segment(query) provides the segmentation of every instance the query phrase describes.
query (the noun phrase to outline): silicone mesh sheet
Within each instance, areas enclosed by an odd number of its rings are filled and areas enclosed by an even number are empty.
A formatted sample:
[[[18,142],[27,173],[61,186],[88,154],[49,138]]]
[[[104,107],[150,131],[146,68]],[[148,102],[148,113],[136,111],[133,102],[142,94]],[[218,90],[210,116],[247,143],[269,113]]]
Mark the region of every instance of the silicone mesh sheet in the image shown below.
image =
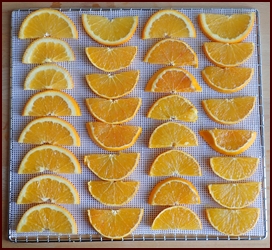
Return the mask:
[[[129,67],[120,71],[140,70],[140,77],[137,85],[133,92],[125,97],[142,97],[142,106],[134,119],[126,124],[141,126],[143,132],[134,146],[124,152],[139,152],[141,155],[139,163],[135,171],[124,180],[135,180],[140,181],[140,187],[135,197],[125,207],[138,207],[144,209],[144,215],[141,223],[133,233],[133,237],[139,235],[144,239],[145,235],[151,235],[155,238],[170,235],[190,235],[197,240],[197,236],[204,235],[208,239],[212,236],[219,237],[224,236],[210,225],[205,214],[205,209],[209,207],[220,207],[208,194],[207,185],[213,183],[223,183],[227,182],[215,175],[210,168],[208,161],[210,157],[223,156],[210,148],[199,135],[198,131],[202,129],[224,128],[253,130],[257,132],[257,138],[253,145],[240,156],[248,156],[261,158],[258,168],[252,177],[244,181],[259,181],[264,183],[264,170],[262,132],[262,123],[260,82],[259,61],[260,63],[258,32],[258,14],[256,9],[178,9],[192,20],[197,32],[197,38],[187,38],[181,39],[191,46],[198,56],[199,68],[189,67],[183,67],[193,74],[203,89],[202,93],[179,93],[194,104],[198,110],[198,120],[194,123],[182,123],[192,129],[198,138],[199,146],[195,147],[184,147],[179,149],[192,155],[199,162],[202,173],[201,177],[184,177],[195,185],[201,197],[201,205],[184,205],[194,211],[199,217],[202,223],[203,229],[194,231],[173,230],[151,231],[151,225],[153,220],[164,207],[158,206],[152,206],[147,203],[149,194],[154,185],[166,177],[149,177],[148,172],[152,162],[158,154],[164,152],[169,149],[151,149],[147,147],[149,138],[153,130],[163,122],[150,119],[146,117],[147,111],[154,102],[166,94],[152,93],[146,93],[144,89],[148,80],[162,65],[153,65],[143,62],[144,56],[149,48],[158,40],[154,39],[141,40],[141,32],[148,18],[158,10],[152,9],[76,9],[60,10],[72,19],[78,29],[79,35],[78,40],[64,39],[71,45],[77,61],[58,63],[70,72],[75,84],[74,89],[63,91],[74,97],[80,106],[82,117],[61,117],[72,124],[79,133],[81,140],[81,147],[66,147],[74,153],[81,164],[82,175],[70,174],[61,175],[68,179],[76,186],[81,198],[81,205],[62,205],[72,213],[78,225],[78,234],[74,239],[79,240],[84,235],[89,235],[91,241],[97,233],[88,222],[87,209],[94,208],[108,209],[115,208],[103,205],[91,197],[87,188],[87,181],[99,179],[83,163],[84,155],[95,153],[110,153],[95,145],[89,137],[85,126],[86,122],[95,121],[87,110],[84,98],[97,97],[89,88],[85,80],[85,74],[103,73],[89,62],[85,53],[85,47],[92,46],[101,46],[89,37],[83,29],[81,18],[82,13],[100,15],[112,18],[123,16],[139,16],[139,22],[136,32],[130,41],[120,46],[138,46],[138,51],[136,57]],[[255,12],[257,17],[253,30],[244,42],[252,42],[256,45],[252,57],[241,66],[254,68],[254,75],[250,83],[242,90],[231,95],[218,93],[207,86],[201,76],[201,70],[207,66],[212,66],[203,53],[202,46],[203,42],[210,41],[202,33],[197,22],[197,15],[201,13],[218,13],[223,14],[244,13]],[[17,142],[22,129],[34,118],[21,116],[22,110],[26,102],[36,91],[29,91],[23,90],[24,80],[29,71],[37,65],[22,63],[22,57],[25,50],[30,43],[30,39],[22,40],[18,39],[18,32],[23,19],[33,10],[18,10],[12,12],[12,25],[11,92],[10,185],[9,230],[10,239],[15,240],[19,237],[27,239],[32,236],[38,238],[43,236],[47,237],[57,235],[49,232],[38,233],[16,234],[16,227],[22,215],[31,205],[17,205],[16,200],[20,190],[27,181],[38,174],[30,175],[17,175],[19,163],[29,150],[37,145],[20,144]],[[249,117],[237,125],[228,126],[215,123],[208,118],[201,106],[201,100],[212,98],[226,98],[249,95],[258,97],[255,108]],[[261,208],[261,213],[257,224],[251,231],[246,234],[247,238],[255,236],[262,238],[266,232],[265,219],[265,185],[263,185],[262,190],[256,201],[250,206]]]

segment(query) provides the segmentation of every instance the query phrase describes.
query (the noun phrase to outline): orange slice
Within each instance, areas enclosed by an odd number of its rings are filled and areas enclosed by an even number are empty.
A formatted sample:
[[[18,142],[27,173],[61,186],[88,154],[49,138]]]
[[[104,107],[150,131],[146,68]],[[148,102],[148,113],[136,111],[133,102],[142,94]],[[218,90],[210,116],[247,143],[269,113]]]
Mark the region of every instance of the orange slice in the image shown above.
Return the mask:
[[[208,59],[217,66],[222,67],[235,67],[242,64],[248,60],[252,55],[254,51],[254,43],[238,43],[232,44],[216,42],[205,42],[203,45],[204,52]]]
[[[19,143],[42,144],[47,144],[47,143],[55,145],[79,146],[80,146],[80,138],[78,134],[73,125],[62,119],[54,117],[44,117],[42,118],[38,118],[28,123],[22,131],[18,141]]]
[[[120,153],[118,154],[92,154],[84,156],[84,164],[96,175],[102,180],[113,181],[121,180],[130,175],[135,169],[139,162],[140,157],[140,153]]]
[[[210,158],[210,165],[215,174],[224,179],[230,181],[238,181],[243,180],[252,176],[256,170],[258,166],[259,162],[259,158],[247,157],[212,157],[214,158]]]
[[[23,63],[28,64],[40,64],[52,62],[74,61],[75,59],[74,53],[72,49],[68,43],[62,40],[55,38],[41,38],[34,40],[27,48],[23,56],[22,61]]]
[[[146,54],[144,58],[144,62],[150,63],[153,64],[163,64],[175,66],[193,66],[197,68],[198,66],[198,59],[196,54],[192,48],[186,43],[180,40],[174,39],[164,39],[154,44],[151,48]]]
[[[168,66],[170,67],[165,67],[160,69],[151,77],[146,86],[145,91],[150,92],[170,93],[189,92],[201,92],[202,90],[201,86],[200,86],[195,78],[191,73],[186,70],[181,68],[174,67]]]
[[[112,206],[120,206],[126,204],[133,199],[133,198],[136,194],[139,188],[139,182],[135,181],[125,181],[127,182],[119,181],[89,181],[88,183],[88,187],[89,191],[93,198],[94,198],[100,202],[105,205]]]
[[[35,94],[28,100],[23,110],[22,116],[81,116],[81,113],[79,105],[73,97],[63,92],[54,90],[47,90]]]
[[[239,14],[228,15],[216,14],[209,14],[201,13],[198,17],[200,28],[207,37],[212,40],[217,42],[232,43],[237,43],[242,41],[248,36],[252,29],[254,25],[255,13],[251,12],[253,13]]]
[[[197,190],[193,184],[189,181],[185,179],[177,177],[170,177],[158,183],[152,190],[149,196],[149,201],[148,201],[150,205],[170,205],[191,204],[200,204],[200,197]]]
[[[256,133],[255,131],[245,130],[232,130],[218,129],[214,129],[212,130],[203,130],[199,131],[199,133],[208,144],[212,148],[216,151],[222,154],[229,155],[235,155],[240,154],[247,150],[254,142],[256,138]]]
[[[160,98],[151,106],[146,117],[159,120],[178,120],[186,122],[194,122],[196,121],[198,117],[197,113],[198,113],[197,109],[195,107],[188,99],[178,95],[171,95]]]
[[[168,151],[163,153],[158,156],[154,161],[151,166],[149,173],[150,176],[170,176],[175,175],[196,176],[201,176],[201,170],[199,165],[197,161],[190,155],[184,152],[177,150],[170,150]]]
[[[260,212],[260,208],[246,208],[234,210],[226,209],[214,208],[210,208],[205,210],[209,221],[214,228],[220,232],[227,235],[232,236],[237,236],[242,235],[254,228],[259,218]]]
[[[133,91],[133,90],[137,84],[139,77],[139,75],[140,71],[138,70],[136,71],[131,71],[123,72],[116,74],[94,74],[86,75],[86,80],[88,84],[88,85],[94,93],[104,98],[109,99],[114,99],[122,97],[128,94]]]
[[[131,39],[135,32],[138,24],[138,16],[133,16],[121,17],[110,19],[98,15],[82,14],[82,20],[83,26],[88,35],[97,42],[104,45],[114,46],[122,44],[126,42]]]
[[[207,115],[214,121],[221,124],[229,125],[238,123],[247,118],[251,113],[254,107],[256,99],[256,97],[249,96],[245,96],[243,97],[239,97],[228,99],[214,99],[202,100],[202,105]]]
[[[109,100],[102,98],[87,98],[86,100],[86,104],[88,109],[93,116],[98,120],[105,123],[112,124],[119,124],[127,122],[133,119],[137,113],[140,107],[142,102],[142,98],[130,98],[114,100]]]
[[[77,234],[77,225],[75,220],[71,213],[66,209],[58,205],[44,203],[46,204],[41,204],[34,206],[27,210],[21,218],[18,224],[16,229],[17,233],[30,232],[42,232],[49,229],[50,232],[66,234]]]
[[[88,214],[90,223],[96,231],[105,237],[113,239],[120,239],[125,237],[129,235],[137,228],[141,221],[143,216],[144,210],[139,208],[123,208],[116,210],[104,210],[92,209],[88,210]]]
[[[173,206],[167,208],[163,210],[157,215],[152,224],[151,229],[154,230],[167,230],[171,229],[188,230],[198,230],[202,229],[202,225],[200,220],[196,213],[195,213],[191,210],[188,208],[180,206]]]
[[[113,151],[118,151],[126,149],[132,147],[136,142],[142,131],[142,128],[137,126],[117,125],[106,124],[101,122],[90,122],[86,124],[87,130],[90,137],[94,142],[102,148],[106,150]]]
[[[59,38],[73,38],[78,39],[78,33],[75,25],[71,19],[67,16],[61,12],[57,10],[46,8],[42,8],[31,13],[26,17],[21,25],[19,33],[19,39],[36,38],[47,37],[49,36]]]
[[[58,90],[63,89],[72,89],[74,86],[73,80],[71,76],[68,71],[64,68],[56,64],[52,64],[48,63],[49,64],[40,65],[32,69],[28,74],[25,80],[24,85],[24,90],[33,90],[54,89]]]
[[[74,185],[68,180],[62,177],[55,175],[45,174],[33,178],[28,181],[23,187],[20,192],[17,199],[17,204],[22,204],[41,203],[45,202],[49,200],[53,203],[79,204],[80,200],[78,192]]]
[[[261,182],[248,182],[246,183],[242,183],[220,184],[212,184],[208,185],[209,192],[213,199],[222,206],[227,208],[234,209],[238,209],[243,208],[248,206],[255,201],[260,192],[261,188]]]
[[[50,171],[56,173],[71,173],[80,174],[81,170],[80,163],[72,152],[64,148],[58,146],[48,145],[43,145],[34,148],[29,151],[24,157],[19,167],[18,172],[20,174],[26,174],[41,173],[45,171]]]
[[[135,46],[127,46],[125,47],[116,47],[112,48],[106,47],[89,47],[85,48],[85,51],[90,62],[97,68],[106,72],[113,72],[127,67],[131,64],[135,57],[137,52],[137,47]]]
[[[150,137],[149,142],[149,148],[153,148],[174,147],[180,147],[197,146],[198,142],[195,134],[192,130],[185,126],[178,123],[172,122],[167,122],[157,127],[153,132]]]
[[[218,92],[223,93],[229,94],[234,93],[244,88],[250,81],[251,80],[254,73],[254,69],[252,68],[240,68],[236,67],[230,68],[224,68],[209,66],[211,67],[207,67],[202,70],[202,77],[209,87]]]
[[[196,32],[193,24],[189,18],[181,12],[174,10],[159,10],[150,17],[146,23],[143,30],[142,35],[142,39],[155,38],[165,38],[174,37],[178,38],[189,37],[196,37]]]

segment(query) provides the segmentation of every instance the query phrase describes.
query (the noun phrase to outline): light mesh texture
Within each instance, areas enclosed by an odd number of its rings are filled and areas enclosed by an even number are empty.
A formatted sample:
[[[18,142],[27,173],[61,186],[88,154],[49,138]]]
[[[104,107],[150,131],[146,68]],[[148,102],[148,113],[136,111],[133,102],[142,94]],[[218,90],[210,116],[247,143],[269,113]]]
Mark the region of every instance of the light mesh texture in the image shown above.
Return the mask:
[[[155,184],[167,177],[149,177],[148,172],[152,162],[158,154],[164,152],[169,149],[151,149],[147,147],[149,138],[153,130],[163,122],[150,119],[146,117],[147,111],[154,102],[165,94],[143,92],[148,80],[162,65],[153,65],[143,62],[143,58],[148,50],[158,39],[141,40],[141,33],[148,18],[157,11],[153,9],[103,10],[66,10],[62,12],[70,17],[77,27],[79,34],[78,40],[65,39],[70,45],[75,53],[76,61],[72,62],[57,63],[69,71],[74,81],[74,89],[63,91],[74,97],[81,108],[82,117],[60,117],[73,124],[79,134],[81,141],[81,147],[66,147],[74,153],[81,164],[82,174],[78,175],[67,174],[63,175],[75,185],[80,195],[81,201],[80,205],[60,205],[66,208],[73,214],[78,226],[78,235],[93,235],[97,234],[88,221],[87,210],[91,208],[111,209],[111,207],[102,205],[90,196],[87,187],[87,181],[99,179],[83,164],[84,155],[95,153],[109,153],[95,145],[89,137],[85,126],[86,122],[94,121],[85,104],[85,98],[97,97],[89,88],[85,80],[85,75],[95,73],[104,73],[89,62],[85,53],[85,47],[94,46],[101,46],[87,35],[82,26],[81,17],[82,13],[100,15],[110,18],[125,16],[139,16],[139,22],[136,32],[130,41],[120,46],[138,46],[138,51],[136,57],[129,67],[120,71],[140,70],[140,77],[137,85],[133,92],[125,97],[142,97],[142,105],[135,118],[126,124],[141,126],[143,131],[136,144],[124,152],[139,152],[141,156],[136,170],[124,180],[135,180],[140,181],[140,187],[138,192],[131,202],[122,207],[136,207],[145,209],[142,221],[133,234],[138,235],[154,235],[169,234],[219,236],[223,236],[209,224],[205,214],[205,209],[211,207],[221,207],[211,197],[208,192],[207,185],[213,183],[223,183],[227,182],[213,173],[208,163],[209,157],[222,156],[210,148],[198,134],[198,130],[216,128],[253,130],[257,132],[257,138],[253,145],[240,156],[260,157],[260,164],[253,176],[244,181],[263,181],[263,168],[264,168],[260,127],[261,123],[261,116],[259,106],[259,90],[260,74],[258,66],[259,59],[257,39],[258,19],[256,21],[252,31],[243,42],[252,42],[256,45],[253,56],[241,66],[254,68],[254,76],[250,83],[242,90],[231,95],[218,93],[207,86],[201,76],[201,71],[207,66],[212,66],[205,56],[202,49],[203,42],[210,41],[202,33],[197,22],[197,16],[201,13],[216,13],[225,14],[258,12],[254,9],[178,9],[191,19],[196,29],[197,38],[189,38],[181,39],[191,46],[198,56],[199,65],[197,69],[189,66],[184,68],[193,74],[203,89],[202,93],[179,93],[189,99],[196,107],[198,111],[198,119],[196,123],[181,123],[192,129],[198,138],[199,146],[179,149],[192,155],[201,165],[202,177],[183,177],[195,185],[201,197],[201,205],[186,205],[198,215],[202,223],[203,229],[194,231],[172,230],[152,231],[151,226],[153,220],[156,216],[166,206],[152,206],[147,203],[149,194]],[[10,169],[10,196],[9,219],[9,233],[10,237],[25,236],[40,236],[57,235],[49,232],[38,233],[16,234],[16,228],[22,214],[33,205],[17,205],[16,201],[20,190],[27,181],[38,174],[32,175],[17,175],[19,163],[29,150],[38,145],[21,144],[17,142],[20,134],[24,127],[34,118],[21,116],[22,110],[26,102],[36,91],[23,91],[24,80],[29,71],[37,65],[22,63],[22,57],[25,50],[30,43],[30,39],[22,40],[18,39],[18,34],[21,23],[32,10],[20,10],[12,12],[12,44],[11,105],[11,146]],[[254,110],[248,118],[236,125],[229,126],[217,124],[208,118],[201,106],[201,100],[212,98],[226,98],[249,95],[256,96],[257,100]],[[255,202],[250,206],[261,208],[261,213],[258,222],[254,229],[247,233],[248,236],[265,236],[264,186]]]

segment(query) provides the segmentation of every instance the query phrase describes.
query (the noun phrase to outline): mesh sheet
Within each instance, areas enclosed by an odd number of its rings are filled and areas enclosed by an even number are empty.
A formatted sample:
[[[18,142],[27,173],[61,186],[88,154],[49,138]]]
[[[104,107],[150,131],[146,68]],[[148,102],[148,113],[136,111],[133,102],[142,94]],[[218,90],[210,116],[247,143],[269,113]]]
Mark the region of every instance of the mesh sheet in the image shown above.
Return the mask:
[[[151,231],[151,225],[153,220],[164,207],[158,206],[152,206],[147,203],[149,194],[154,185],[166,177],[153,178],[148,175],[148,171],[152,162],[157,155],[168,149],[151,149],[147,147],[149,138],[153,130],[163,122],[146,118],[147,111],[154,102],[165,94],[143,92],[147,81],[163,65],[151,65],[142,61],[147,50],[158,40],[154,39],[144,40],[140,39],[143,27],[149,17],[158,10],[151,9],[130,9],[116,10],[112,9],[88,10],[84,9],[68,10],[60,10],[73,20],[79,32],[79,40],[66,39],[75,53],[76,61],[60,63],[59,64],[68,70],[72,76],[75,84],[74,90],[63,90],[74,97],[80,106],[82,113],[82,117],[61,117],[74,125],[81,138],[81,147],[66,147],[76,155],[81,165],[82,174],[78,175],[67,174],[63,175],[75,185],[81,197],[81,205],[62,205],[72,213],[78,225],[78,237],[89,235],[91,240],[97,233],[88,222],[87,209],[94,208],[111,208],[101,204],[90,196],[87,187],[87,181],[99,179],[83,163],[84,155],[95,153],[108,153],[94,144],[88,136],[85,126],[86,122],[95,121],[85,106],[85,98],[96,97],[94,93],[90,90],[85,81],[85,74],[102,73],[89,62],[84,51],[85,47],[92,46],[101,46],[90,38],[83,29],[81,18],[82,13],[101,15],[111,18],[123,16],[139,15],[139,23],[135,34],[131,40],[122,46],[138,46],[138,51],[135,59],[130,66],[122,71],[135,70],[140,70],[140,78],[136,87],[127,97],[142,97],[142,105],[135,118],[127,124],[141,126],[143,131],[136,144],[124,152],[137,152],[141,154],[140,161],[136,169],[126,180],[140,180],[140,187],[138,192],[131,202],[122,207],[138,207],[144,209],[144,215],[141,223],[133,233],[134,236],[139,235],[153,235],[155,239],[163,235],[191,235],[196,237],[200,235],[219,237],[223,235],[214,229],[209,223],[205,215],[205,209],[209,207],[220,207],[208,194],[207,185],[213,183],[223,183],[227,182],[216,176],[212,171],[208,163],[209,158],[221,155],[209,147],[199,135],[198,131],[202,129],[224,128],[253,130],[257,132],[257,138],[253,145],[240,156],[260,157],[260,164],[254,175],[245,181],[263,181],[264,175],[263,147],[261,126],[262,116],[259,106],[261,101],[259,63],[260,59],[258,39],[258,17],[252,31],[245,41],[255,43],[255,51],[251,58],[241,66],[254,68],[254,76],[250,83],[242,90],[231,95],[218,93],[207,86],[201,76],[201,70],[207,66],[212,65],[205,56],[202,49],[203,42],[209,41],[202,33],[197,22],[197,15],[201,13],[218,13],[225,14],[257,12],[253,9],[178,9],[193,21],[197,34],[197,38],[188,38],[182,39],[190,45],[198,55],[199,65],[197,69],[189,66],[184,68],[193,74],[203,89],[202,93],[179,93],[194,104],[198,110],[199,117],[197,123],[182,123],[194,131],[199,141],[199,147],[178,148],[192,155],[199,162],[203,175],[199,177],[184,177],[195,185],[201,197],[201,205],[186,205],[199,216],[203,226],[202,230],[191,231],[175,230]],[[20,116],[26,101],[37,91],[23,91],[24,80],[29,71],[37,65],[32,64],[28,65],[22,63],[22,57],[25,50],[31,41],[18,39],[18,31],[23,20],[32,10],[19,10],[12,13],[12,38],[11,109],[11,145],[10,168],[10,196],[9,219],[9,238],[27,237],[53,236],[57,234],[47,232],[39,233],[17,234],[16,227],[22,215],[31,205],[17,205],[16,200],[20,190],[27,181],[37,175],[18,175],[17,173],[20,162],[26,153],[36,145],[19,144],[17,141],[22,130],[33,118]],[[219,125],[208,118],[201,106],[201,100],[212,98],[227,98],[248,95],[257,96],[256,106],[250,116],[239,124],[231,126]],[[261,213],[257,225],[246,236],[264,236],[266,231],[265,222],[265,186],[263,186],[262,191],[255,202],[250,206],[261,208]]]

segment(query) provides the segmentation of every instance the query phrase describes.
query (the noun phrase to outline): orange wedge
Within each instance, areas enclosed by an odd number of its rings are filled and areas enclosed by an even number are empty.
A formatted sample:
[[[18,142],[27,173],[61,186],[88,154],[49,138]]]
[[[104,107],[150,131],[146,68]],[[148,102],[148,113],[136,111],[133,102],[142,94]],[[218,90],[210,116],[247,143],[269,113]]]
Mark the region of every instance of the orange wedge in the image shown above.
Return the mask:
[[[180,147],[197,146],[198,142],[195,134],[192,130],[185,126],[181,124],[173,122],[167,122],[157,127],[150,136],[148,148],[153,148],[174,147]]]
[[[117,125],[106,124],[101,122],[90,122],[86,124],[87,130],[90,137],[94,142],[102,148],[106,150],[113,151],[120,151],[132,147],[136,142],[142,131],[142,128],[137,126]]]
[[[258,166],[259,162],[259,158],[247,157],[212,157],[214,158],[210,158],[210,165],[215,174],[224,179],[230,181],[238,181],[243,180],[252,176],[256,170]]]
[[[86,100],[86,104],[88,109],[93,116],[98,120],[105,123],[112,124],[119,124],[127,122],[133,119],[137,113],[140,107],[142,102],[142,98],[130,98],[114,100],[109,100],[102,98],[87,98]]]
[[[55,175],[48,174],[44,174],[31,179],[25,184],[21,190],[17,199],[17,204],[22,204],[41,203],[45,202],[49,200],[53,203],[79,204],[80,200],[78,192],[74,185],[68,180],[62,177]]]
[[[248,36],[252,29],[254,25],[255,13],[251,12],[252,13],[240,14],[227,15],[217,14],[209,14],[201,13],[198,17],[200,28],[206,36],[212,40],[217,42],[232,43],[237,43],[242,41]]]
[[[217,129],[213,129],[211,130],[203,130],[199,131],[199,133],[208,144],[212,148],[216,151],[222,154],[229,155],[235,155],[240,154],[247,150],[254,142],[256,138],[257,133],[255,131],[245,130],[233,130]]]
[[[170,205],[191,204],[200,204],[200,197],[197,190],[193,184],[189,181],[185,179],[177,177],[170,177],[158,183],[152,190],[149,196],[149,201],[148,201],[150,205]]]
[[[214,121],[221,124],[229,125],[238,123],[247,118],[251,113],[254,107],[256,99],[256,97],[249,96],[245,96],[243,97],[239,97],[228,99],[214,99],[202,100],[202,105],[207,115]]]
[[[68,43],[62,40],[55,38],[40,38],[38,39],[33,41],[27,48],[23,56],[22,61],[23,63],[28,64],[41,64],[46,63],[55,62],[74,61],[75,59],[74,53],[72,49]]]
[[[154,44],[146,54],[144,58],[144,62],[150,63],[153,64],[164,64],[174,66],[193,66],[197,68],[198,66],[198,59],[196,54],[192,48],[186,43],[180,40],[174,39],[164,39]]]
[[[165,67],[160,69],[151,77],[146,86],[145,91],[150,92],[170,93],[189,92],[200,92],[203,90],[202,89],[195,78],[191,73],[184,69],[176,67],[168,66],[170,67]]]
[[[79,146],[80,146],[80,138],[78,134],[73,125],[62,119],[54,117],[44,117],[42,118],[38,118],[28,123],[22,131],[18,141],[19,143],[42,144],[47,144],[47,143],[55,145]]]
[[[196,176],[201,176],[201,170],[199,165],[197,161],[190,155],[184,152],[177,150],[170,150],[168,151],[163,153],[158,156],[157,157],[152,164],[149,173],[150,176],[170,176],[175,175]]]
[[[135,46],[128,46],[124,47],[116,47],[112,48],[106,47],[89,47],[85,48],[85,51],[88,58],[91,63],[97,68],[106,72],[113,72],[127,67],[131,64],[135,57],[137,52],[137,47]]]
[[[208,185],[209,192],[213,199],[222,206],[227,208],[234,209],[238,209],[243,208],[248,206],[255,201],[260,192],[261,188],[261,182],[248,182],[246,183],[242,183],[220,184],[212,184]]]
[[[68,71],[64,68],[56,64],[51,64],[50,63],[46,64],[40,65],[32,69],[28,74],[25,80],[24,85],[24,90],[33,90],[54,89],[58,90],[63,89],[72,89],[74,86],[73,80],[71,76]]]
[[[48,230],[51,232],[65,234],[77,234],[77,225],[75,220],[70,212],[66,209],[58,205],[44,203],[46,204],[40,204],[30,208],[24,214],[21,218],[17,226],[16,233],[31,232],[42,232]]]
[[[187,99],[181,96],[177,95],[171,95],[160,98],[151,106],[146,117],[159,120],[178,120],[188,122],[194,122],[197,120],[198,116],[197,114],[198,112],[194,105]]]
[[[120,153],[118,154],[92,154],[84,156],[84,164],[96,175],[102,180],[113,181],[121,180],[130,175],[135,169],[139,162],[140,157],[140,153]]]
[[[142,35],[142,39],[155,38],[167,38],[172,37],[180,38],[189,37],[196,37],[196,32],[193,24],[189,18],[181,12],[174,10],[159,10],[150,17],[146,23],[143,30]]]
[[[22,116],[81,116],[81,113],[79,105],[73,97],[63,92],[55,90],[47,90],[35,94],[28,100],[23,110]]]
[[[96,231],[105,237],[113,239],[120,239],[125,237],[129,235],[137,228],[141,221],[143,216],[144,210],[139,208],[123,208],[116,210],[104,210],[92,209],[88,210],[88,215],[90,223]]]
[[[260,212],[260,208],[246,208],[233,210],[229,209],[214,208],[210,208],[205,210],[209,221],[214,228],[220,232],[227,235],[232,236],[237,236],[242,235],[248,232],[254,228],[259,218]]]
[[[204,80],[207,84],[209,87],[218,92],[223,93],[229,94],[234,93],[244,88],[250,81],[251,80],[254,73],[254,69],[252,68],[241,68],[237,67],[229,68],[223,68],[210,66],[203,69],[201,73]]]
[[[188,208],[181,206],[172,206],[161,211],[156,217],[153,222],[151,226],[152,230],[167,230],[171,229],[188,230],[198,230],[202,229],[202,225],[200,220],[196,213],[195,213],[191,210]]]
[[[75,25],[71,19],[67,16],[61,12],[57,10],[46,8],[42,8],[31,13],[26,17],[21,25],[19,33],[19,39],[35,38],[48,37],[48,36],[52,37],[61,38],[73,38],[78,39],[78,33]]]
[[[93,198],[94,198],[103,204],[109,206],[121,206],[128,203],[130,201],[131,201],[136,194],[139,188],[139,182],[135,181],[125,181],[127,182],[119,181],[89,181],[88,183],[88,187],[89,191]]]
[[[240,65],[247,61],[252,55],[254,51],[254,43],[238,43],[232,44],[216,42],[205,42],[203,45],[204,52],[208,59],[217,66],[222,67],[235,67]]]
[[[80,163],[72,152],[64,148],[58,146],[48,145],[43,145],[34,148],[29,151],[24,157],[19,167],[18,172],[20,174],[26,174],[41,173],[45,171],[50,171],[56,173],[71,173],[80,174],[81,170]]]
[[[110,19],[98,15],[82,14],[82,20],[83,26],[88,35],[97,42],[104,45],[113,46],[119,45],[124,43],[131,39],[135,32],[138,24],[138,16],[133,16],[121,17]]]
[[[132,92],[138,82],[139,76],[140,71],[138,70],[136,71],[131,71],[123,72],[116,74],[94,74],[86,75],[86,80],[88,84],[88,85],[94,93],[104,98],[109,99],[114,99],[122,97]]]

